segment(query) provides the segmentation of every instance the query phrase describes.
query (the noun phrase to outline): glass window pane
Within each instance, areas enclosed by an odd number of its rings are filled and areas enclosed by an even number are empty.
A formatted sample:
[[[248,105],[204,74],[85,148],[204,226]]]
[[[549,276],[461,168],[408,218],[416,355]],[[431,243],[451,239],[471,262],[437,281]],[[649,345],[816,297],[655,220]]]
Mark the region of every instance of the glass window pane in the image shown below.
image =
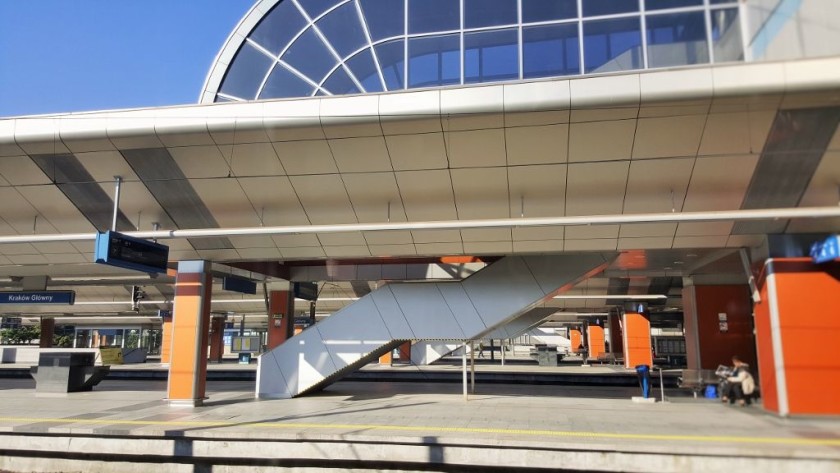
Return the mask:
[[[524,23],[575,18],[577,17],[577,0],[557,0],[553,1],[539,0],[522,0],[522,15]]]
[[[518,32],[513,28],[508,30],[468,33],[464,37],[464,83],[487,82],[515,79],[519,77],[518,47]]]
[[[584,22],[584,61],[586,72],[603,72],[638,69],[642,68],[640,21],[638,17],[624,19],[604,20]]]
[[[370,49],[365,49],[347,61],[347,65],[365,89],[366,92],[380,92],[384,90]]]
[[[404,34],[405,25],[404,16],[404,2],[392,0],[361,0],[362,9],[371,37],[374,42],[387,38]]]
[[[464,24],[465,28],[473,28],[502,25],[513,25],[518,23],[517,0],[464,0]]]
[[[318,27],[339,55],[344,58],[357,51],[367,43],[357,11],[353,2],[349,2],[332,11],[316,23]]]
[[[293,67],[311,79],[316,82],[325,76],[338,62],[334,55],[329,51],[315,32],[310,28],[293,43],[287,51],[281,58]]]
[[[275,98],[301,97],[310,96],[315,87],[302,79],[281,65],[278,64],[271,73],[259,97],[260,99]]]
[[[338,0],[298,0],[299,3],[311,18],[314,19],[333,6],[340,2]],[[290,0],[282,0],[283,2],[290,3]]]
[[[324,83],[324,88],[334,95],[339,95],[359,93],[360,91],[352,80],[342,67],[338,67]]]
[[[409,0],[409,9],[408,28],[409,34],[423,33],[456,30],[460,28],[460,4],[459,0]]]
[[[304,28],[307,23],[293,3],[288,1],[281,1],[259,24],[250,36],[251,39],[269,51],[277,55],[281,53],[283,49],[294,36]]]
[[[218,95],[215,98],[214,102],[218,103],[223,102],[234,102],[234,100]]]
[[[274,60],[256,49],[247,42],[242,45],[228,69],[219,91],[228,95],[250,100],[255,98],[258,88]]]
[[[743,60],[743,47],[737,7],[731,9],[711,10],[711,17],[712,23],[711,28],[715,62],[738,61]]]
[[[645,10],[654,10],[683,7],[696,6],[700,6],[703,4],[703,0],[645,0]]]
[[[409,41],[409,87],[425,87],[437,85],[455,84],[460,83],[460,40],[459,35],[448,35],[442,36],[415,38]]]
[[[395,40],[375,46],[375,50],[386,84],[387,90],[399,90],[404,88],[404,40]]]
[[[635,12],[639,10],[639,4],[638,0],[582,0],[583,15],[587,17],[612,14]]]
[[[578,30],[577,23],[562,25],[538,26],[523,28],[523,74],[525,78],[560,76],[580,73]]]
[[[647,16],[648,67],[662,67],[691,64],[709,63],[708,47],[706,36],[704,12],[687,13]]]

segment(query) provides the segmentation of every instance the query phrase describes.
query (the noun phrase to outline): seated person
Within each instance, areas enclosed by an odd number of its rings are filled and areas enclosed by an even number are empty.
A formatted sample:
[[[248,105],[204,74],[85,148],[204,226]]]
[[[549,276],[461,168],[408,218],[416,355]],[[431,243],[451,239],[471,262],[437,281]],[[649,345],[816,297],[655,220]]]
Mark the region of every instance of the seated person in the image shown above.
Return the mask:
[[[749,365],[740,360],[736,355],[732,359],[734,367],[731,374],[726,378],[727,384],[722,396],[722,402],[729,402],[734,398],[740,406],[745,406],[747,400],[753,393],[755,389],[755,382],[749,371]]]

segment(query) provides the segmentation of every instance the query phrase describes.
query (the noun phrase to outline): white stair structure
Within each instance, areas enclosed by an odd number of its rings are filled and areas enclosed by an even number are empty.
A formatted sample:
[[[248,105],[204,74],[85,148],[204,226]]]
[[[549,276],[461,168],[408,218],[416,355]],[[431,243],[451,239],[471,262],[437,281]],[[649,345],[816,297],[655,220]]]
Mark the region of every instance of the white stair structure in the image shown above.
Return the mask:
[[[584,279],[602,271],[613,258],[615,254],[587,253],[583,254],[508,256],[493,263],[462,281],[394,283],[381,287],[259,357],[258,361],[256,391],[256,397],[290,398],[323,388],[408,340],[436,339],[443,340],[472,340],[479,339],[518,318],[535,306]]]

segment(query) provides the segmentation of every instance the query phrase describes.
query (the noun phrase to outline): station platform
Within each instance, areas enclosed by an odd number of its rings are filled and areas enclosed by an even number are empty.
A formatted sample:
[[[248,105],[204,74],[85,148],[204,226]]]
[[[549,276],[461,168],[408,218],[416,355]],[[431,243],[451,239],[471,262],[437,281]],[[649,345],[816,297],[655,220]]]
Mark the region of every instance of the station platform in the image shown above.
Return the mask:
[[[35,393],[33,380],[0,378],[0,471],[26,471],[147,472],[152,470],[177,472],[360,471],[612,471],[679,472],[687,471],[840,472],[840,419],[780,418],[766,413],[757,405],[741,409],[666,388],[667,402],[633,403],[639,388],[611,386],[478,383],[466,400],[460,383],[376,382],[340,381],[313,395],[284,400],[255,399],[251,381],[209,381],[206,405],[194,408],[174,408],[165,403],[166,380],[106,379],[91,392],[44,396]],[[249,370],[248,364],[233,369]]]

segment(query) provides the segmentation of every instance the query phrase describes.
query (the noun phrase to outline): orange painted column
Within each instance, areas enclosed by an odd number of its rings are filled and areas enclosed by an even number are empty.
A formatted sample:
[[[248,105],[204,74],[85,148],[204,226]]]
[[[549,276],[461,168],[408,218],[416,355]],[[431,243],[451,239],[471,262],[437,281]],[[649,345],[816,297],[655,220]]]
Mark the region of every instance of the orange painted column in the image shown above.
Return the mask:
[[[580,330],[576,329],[569,329],[570,340],[571,344],[571,353],[578,353],[578,348],[582,342],[582,335]]]
[[[610,334],[609,338],[610,342],[610,353],[623,353],[623,335],[621,325],[621,319],[619,313],[611,313],[609,317],[609,326]]]
[[[605,353],[605,335],[604,328],[598,325],[588,325],[587,333],[588,335],[588,341],[589,357],[595,358]]]
[[[625,363],[625,368],[633,368],[638,365],[645,365],[652,366],[652,349],[650,331],[650,323],[649,316],[645,314],[636,312],[625,312],[622,318],[623,336],[623,351]]]
[[[181,261],[178,265],[178,272],[175,285],[175,296],[172,337],[167,399],[170,405],[194,406],[201,405],[205,397],[210,314],[210,302],[212,287],[212,277],[210,273],[210,263],[205,261]]]
[[[42,317],[40,321],[40,333],[39,348],[49,348],[53,347],[53,339],[55,331],[55,319],[48,317]]]
[[[792,415],[840,415],[840,404],[836,395],[840,390],[840,357],[836,356],[840,336],[840,274],[840,260],[817,265],[807,258],[767,259],[758,279],[758,286],[761,300],[755,306],[755,323],[759,373],[763,407],[767,410],[783,416]]]
[[[756,366],[755,353],[755,338],[753,332],[753,311],[749,285],[688,285],[682,291],[683,298],[687,364],[688,369],[715,369],[720,365],[732,365],[731,356],[737,356],[752,367]]]
[[[291,291],[271,291],[269,294],[269,305],[267,343],[267,349],[270,350],[286,341],[291,331],[289,324],[293,324],[294,315],[293,312],[293,297]]]
[[[388,352],[384,354],[379,357],[379,364],[386,365],[384,364],[391,365],[393,360],[392,355],[393,351],[388,351]]]
[[[224,331],[225,317],[211,317],[209,344],[210,342],[209,359],[210,362],[221,363],[224,350]]]
[[[399,360],[403,362],[410,362],[411,356],[411,351],[412,341],[407,341],[399,345]]]
[[[161,350],[161,364],[169,364],[171,357],[172,334],[173,326],[173,321],[172,312],[168,311],[164,311],[161,316],[162,318],[162,327]]]

